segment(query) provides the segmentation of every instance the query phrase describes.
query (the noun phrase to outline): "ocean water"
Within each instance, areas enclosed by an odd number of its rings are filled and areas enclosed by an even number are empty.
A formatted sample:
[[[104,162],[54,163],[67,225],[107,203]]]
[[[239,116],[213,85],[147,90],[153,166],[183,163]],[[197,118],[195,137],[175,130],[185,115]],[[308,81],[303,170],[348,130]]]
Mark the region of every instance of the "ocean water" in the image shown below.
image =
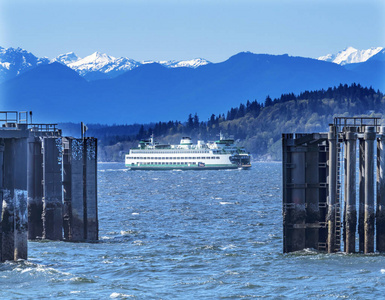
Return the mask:
[[[251,170],[207,171],[127,171],[122,164],[111,164],[103,163],[98,165],[98,190],[100,241],[96,243],[77,243],[42,241],[29,243],[29,261],[7,262],[0,265],[0,299],[132,299],[237,299],[241,298],[296,299],[366,299],[385,298],[385,257],[377,254],[370,255],[324,254],[310,249],[290,254],[282,254],[281,177],[281,163],[254,163]]]

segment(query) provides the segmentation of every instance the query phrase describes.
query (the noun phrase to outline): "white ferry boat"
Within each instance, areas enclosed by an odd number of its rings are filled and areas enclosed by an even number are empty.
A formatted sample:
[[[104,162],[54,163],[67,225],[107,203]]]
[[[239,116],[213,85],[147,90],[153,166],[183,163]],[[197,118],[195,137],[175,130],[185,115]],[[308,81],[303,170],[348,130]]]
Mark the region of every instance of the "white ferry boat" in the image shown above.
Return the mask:
[[[225,139],[221,134],[220,139],[214,142],[205,143],[199,140],[194,146],[190,137],[183,137],[179,145],[164,145],[154,142],[153,136],[148,140],[143,140],[139,143],[138,148],[130,149],[129,154],[125,154],[125,165],[132,170],[168,170],[172,169],[191,170],[216,169],[247,169],[251,167],[250,160],[250,154],[246,152],[244,148],[236,147],[233,139]]]

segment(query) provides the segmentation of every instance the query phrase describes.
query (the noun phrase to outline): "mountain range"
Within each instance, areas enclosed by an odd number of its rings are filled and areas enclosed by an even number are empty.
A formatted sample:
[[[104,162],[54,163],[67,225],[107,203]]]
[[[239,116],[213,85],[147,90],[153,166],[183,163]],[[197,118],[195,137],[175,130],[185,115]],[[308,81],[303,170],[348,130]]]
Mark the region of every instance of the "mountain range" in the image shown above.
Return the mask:
[[[305,90],[316,90],[355,82],[365,86],[372,86],[376,89],[385,90],[385,50],[381,49],[376,53],[362,54],[360,59],[364,62],[345,64],[315,59],[282,55],[255,54],[248,52],[239,53],[220,63],[211,63],[203,59],[198,59],[189,61],[141,62],[126,58],[116,58],[97,52],[82,59],[73,53],[62,54],[54,59],[38,58],[24,49],[0,48],[0,74],[2,82],[0,86],[0,110],[31,110],[45,122],[82,121],[96,123],[121,123],[126,124],[173,120],[183,120],[191,113],[197,113],[204,121],[212,114],[224,113],[231,107],[247,101],[256,99],[262,103],[267,95],[278,97],[284,93],[299,93]]]
[[[52,59],[48,59],[47,57],[39,58],[21,48],[4,48],[0,47],[0,82],[3,82],[39,65],[57,62],[67,66],[89,81],[103,79],[113,78],[133,69],[145,64],[157,63],[166,67],[171,68],[184,67],[195,68],[212,63],[204,58],[197,58],[189,60],[175,61],[176,60],[166,61],[137,61],[133,59],[124,57],[117,58],[100,52],[96,52],[83,58],[79,57],[73,52],[62,54]],[[316,59],[343,65],[364,62],[385,49],[382,47],[375,47],[364,50],[358,50],[352,47],[348,47],[340,52],[319,57]]]
[[[0,47],[0,82],[3,82],[39,65],[44,64],[49,64],[54,62],[58,62],[74,70],[80,75],[90,81],[93,80],[113,78],[137,67],[146,64],[157,63],[169,68],[185,67],[196,68],[203,65],[211,63],[204,59],[200,58],[178,61],[173,60],[169,61],[136,61],[132,59],[123,57],[117,58],[103,53],[97,52],[83,58],[81,58],[73,52],[62,54],[52,59],[45,58],[39,58],[21,48],[4,48]]]
[[[369,49],[363,50],[358,50],[352,47],[349,47],[335,54],[328,54],[324,56],[319,57],[318,59],[321,60],[331,62],[342,65],[357,63],[361,63],[366,61],[380,52],[384,50],[384,48],[382,47],[373,47]]]

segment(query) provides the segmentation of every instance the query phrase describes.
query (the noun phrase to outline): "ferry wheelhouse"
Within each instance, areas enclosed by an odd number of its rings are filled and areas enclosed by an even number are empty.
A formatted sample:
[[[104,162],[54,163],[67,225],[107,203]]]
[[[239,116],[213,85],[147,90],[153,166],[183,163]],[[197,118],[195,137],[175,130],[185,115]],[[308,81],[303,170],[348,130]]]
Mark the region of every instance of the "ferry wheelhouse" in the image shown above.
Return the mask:
[[[183,137],[179,145],[160,144],[154,141],[153,136],[149,139],[140,141],[138,148],[130,149],[129,154],[125,154],[125,165],[132,170],[164,170],[171,169],[192,170],[215,169],[247,169],[251,167],[250,160],[250,154],[246,152],[244,148],[240,148],[236,146],[233,139],[226,139],[221,135],[219,140],[212,142],[204,143],[203,141],[199,141],[194,145],[190,137]]]

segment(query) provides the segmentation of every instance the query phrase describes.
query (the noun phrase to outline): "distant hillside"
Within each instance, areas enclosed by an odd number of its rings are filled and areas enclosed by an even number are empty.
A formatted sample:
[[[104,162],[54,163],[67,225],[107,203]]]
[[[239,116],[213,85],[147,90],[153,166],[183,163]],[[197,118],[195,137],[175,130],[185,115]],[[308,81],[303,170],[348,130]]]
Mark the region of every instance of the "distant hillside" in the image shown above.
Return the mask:
[[[179,143],[180,138],[185,135],[190,136],[194,139],[213,140],[217,139],[220,132],[240,140],[239,144],[245,146],[248,151],[252,153],[254,158],[260,160],[281,160],[281,139],[282,133],[308,132],[327,132],[329,123],[334,122],[334,117],[339,116],[351,117],[356,116],[368,116],[385,117],[385,99],[384,94],[371,88],[365,88],[360,85],[353,84],[349,85],[343,85],[325,90],[311,91],[306,91],[297,95],[290,93],[274,99],[267,96],[263,104],[256,101],[246,103],[230,109],[227,113],[218,115],[212,114],[208,121],[200,121],[198,115],[189,115],[187,121],[183,123],[177,121],[159,122],[154,125],[141,125],[136,135],[124,136],[114,136],[112,126],[103,130],[109,133],[110,138],[102,137],[102,144],[107,146],[100,148],[101,160],[123,160],[122,156],[131,146],[136,145],[141,138],[148,138],[152,133],[158,141],[164,143]],[[118,141],[114,145],[114,139]]]
[[[158,64],[142,65],[115,78],[89,82],[67,67],[58,63],[39,66],[0,85],[0,110],[33,110],[35,116],[44,122],[78,122],[82,121],[90,123],[121,124],[146,123],[179,119],[183,119],[190,113],[197,113],[203,120],[207,120],[212,113],[222,113],[241,102],[257,100],[263,102],[266,96],[277,97],[285,93],[299,93],[305,90],[317,90],[343,84],[359,83],[364,86],[372,86],[376,89],[385,90],[385,82],[383,78],[381,61],[370,59],[359,67],[349,70],[340,65],[308,58],[247,53],[240,53],[221,63],[213,63],[195,68],[167,68]]]
[[[359,85],[354,84],[350,86],[343,85],[325,90],[305,92],[297,96],[290,94],[283,95],[279,98],[273,100],[267,98],[263,107],[260,110],[250,109],[243,105],[245,113],[242,117],[232,119],[221,122],[219,126],[223,131],[229,134],[233,134],[238,138],[242,140],[241,144],[247,148],[256,158],[281,160],[281,137],[282,133],[309,132],[328,132],[328,123],[332,123],[337,116],[350,117],[358,116],[385,117],[385,99],[384,94],[371,88],[364,88]]]

